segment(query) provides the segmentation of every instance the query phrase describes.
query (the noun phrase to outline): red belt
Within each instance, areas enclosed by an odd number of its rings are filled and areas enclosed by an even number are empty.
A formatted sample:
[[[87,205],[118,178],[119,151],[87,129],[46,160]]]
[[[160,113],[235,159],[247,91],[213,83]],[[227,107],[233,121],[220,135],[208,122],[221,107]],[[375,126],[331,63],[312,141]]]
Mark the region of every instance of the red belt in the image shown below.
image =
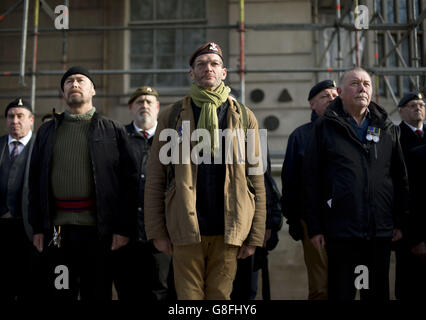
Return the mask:
[[[95,204],[94,200],[90,198],[57,198],[55,199],[56,209],[63,211],[85,211],[90,210],[94,208]]]

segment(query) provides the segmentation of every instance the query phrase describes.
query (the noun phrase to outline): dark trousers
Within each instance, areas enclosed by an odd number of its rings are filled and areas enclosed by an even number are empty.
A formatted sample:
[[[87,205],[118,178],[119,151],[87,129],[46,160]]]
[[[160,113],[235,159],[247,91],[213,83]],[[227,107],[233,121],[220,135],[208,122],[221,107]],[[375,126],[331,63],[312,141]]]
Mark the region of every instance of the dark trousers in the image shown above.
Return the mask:
[[[238,259],[237,264],[237,270],[235,278],[233,284],[233,290],[231,294],[231,300],[242,301],[252,300],[253,295],[256,296],[257,286],[253,287],[253,277],[257,278],[257,272],[254,277],[254,254],[244,259]]]
[[[233,284],[233,290],[231,294],[231,300],[242,301],[255,300],[257,295],[258,287],[259,272],[261,271],[262,281],[262,300],[270,300],[270,286],[268,264],[268,250],[265,248],[261,248],[257,247],[255,254],[244,259],[238,259],[236,275]]]
[[[111,252],[111,238],[105,239],[99,239],[98,232],[96,227],[67,225],[61,227],[61,235],[62,239],[60,248],[50,245],[47,249],[48,269],[47,271],[48,285],[51,298],[55,300],[72,301],[79,299],[91,301],[95,300],[102,301],[112,300]],[[62,287],[66,286],[68,280],[68,289]],[[68,271],[63,271],[65,266]]]
[[[354,300],[356,295],[355,279],[366,273],[361,272],[355,273],[356,267],[362,265],[368,267],[368,289],[360,289],[360,298],[363,300],[389,300],[389,275],[391,244],[391,239],[386,238],[380,239],[370,239],[372,240],[349,239],[326,239],[326,247],[329,264],[328,272],[329,282],[329,300]]]
[[[395,294],[397,299],[402,300],[421,300],[426,301],[426,260],[423,260],[416,256],[411,252],[411,246],[405,241],[402,238],[395,247],[396,261],[395,288]]]
[[[148,301],[176,300],[176,296],[173,282],[172,257],[158,251],[151,242],[145,241],[132,241],[126,246],[121,248],[113,253],[114,267],[114,282],[119,300]]]
[[[31,270],[31,253],[32,245],[25,233],[22,219],[9,219],[0,218],[0,302],[20,300],[26,300],[30,298],[30,289],[32,277]]]

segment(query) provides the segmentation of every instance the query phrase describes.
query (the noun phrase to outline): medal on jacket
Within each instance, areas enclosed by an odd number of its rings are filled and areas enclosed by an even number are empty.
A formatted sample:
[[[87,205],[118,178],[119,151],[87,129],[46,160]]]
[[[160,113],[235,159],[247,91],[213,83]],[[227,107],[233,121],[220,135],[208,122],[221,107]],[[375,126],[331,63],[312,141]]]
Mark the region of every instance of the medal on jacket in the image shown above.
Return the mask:
[[[379,142],[380,138],[379,139],[380,135],[381,129],[376,127],[370,126],[368,126],[367,133],[366,137],[367,141],[372,141],[376,143]]]

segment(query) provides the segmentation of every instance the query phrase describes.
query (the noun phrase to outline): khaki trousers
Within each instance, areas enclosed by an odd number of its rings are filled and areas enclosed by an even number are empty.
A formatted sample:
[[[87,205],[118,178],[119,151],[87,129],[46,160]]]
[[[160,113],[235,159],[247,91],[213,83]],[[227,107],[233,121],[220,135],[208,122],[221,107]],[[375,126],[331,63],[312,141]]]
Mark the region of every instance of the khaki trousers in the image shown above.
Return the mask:
[[[186,245],[175,245],[173,249],[173,258],[174,278],[177,296],[178,300],[229,300],[232,289],[237,267],[237,255],[239,247],[225,244],[223,235],[218,236],[201,236],[201,243]]]
[[[304,232],[304,237],[302,241],[303,245],[304,253],[304,258],[307,269],[308,275],[309,294],[308,299],[311,300],[324,300],[328,299],[328,260],[325,248],[319,251],[318,251],[311,242],[307,232],[307,228],[306,223],[302,220],[302,224]]]

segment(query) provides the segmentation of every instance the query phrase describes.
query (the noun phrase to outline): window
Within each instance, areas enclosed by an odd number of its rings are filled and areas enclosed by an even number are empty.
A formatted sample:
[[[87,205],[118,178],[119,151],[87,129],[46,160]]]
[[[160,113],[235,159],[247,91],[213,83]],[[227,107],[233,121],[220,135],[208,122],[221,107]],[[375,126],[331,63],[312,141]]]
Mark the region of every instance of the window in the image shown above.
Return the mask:
[[[422,8],[420,6],[422,1],[418,0],[409,1],[407,0],[375,0],[376,8],[377,12],[382,16],[384,21],[379,19],[377,23],[397,23],[406,24],[413,20],[412,8],[408,3],[414,3],[416,11],[414,19],[417,19]],[[396,43],[400,41],[406,32],[402,30],[400,31],[392,31],[392,33],[383,31],[379,31],[377,36],[379,51],[379,60],[393,48],[393,42]],[[388,76],[389,83],[395,95],[401,97],[404,93],[416,89],[409,76]],[[413,58],[415,57],[413,42],[413,33],[410,32],[409,37],[404,40],[398,47],[403,58],[408,67],[414,66]],[[395,50],[386,60],[385,67],[404,67],[403,63]],[[418,57],[420,58],[419,65],[423,65],[422,60],[422,49],[423,37],[422,28],[417,27],[418,37],[416,40],[418,45]],[[384,79],[380,79],[379,86],[379,94],[385,96],[390,97],[390,91],[383,80]],[[392,39],[388,36],[391,35]]]
[[[206,24],[206,7],[205,0],[130,0],[130,20],[129,25],[145,25],[159,28],[130,31],[130,69],[179,69],[188,68],[188,59],[195,49],[205,42],[206,36],[206,29],[191,29],[167,28],[168,25],[177,23]],[[151,85],[155,87],[185,87],[189,85],[190,81],[187,74],[143,74],[130,76],[130,86],[134,88],[143,85]]]

